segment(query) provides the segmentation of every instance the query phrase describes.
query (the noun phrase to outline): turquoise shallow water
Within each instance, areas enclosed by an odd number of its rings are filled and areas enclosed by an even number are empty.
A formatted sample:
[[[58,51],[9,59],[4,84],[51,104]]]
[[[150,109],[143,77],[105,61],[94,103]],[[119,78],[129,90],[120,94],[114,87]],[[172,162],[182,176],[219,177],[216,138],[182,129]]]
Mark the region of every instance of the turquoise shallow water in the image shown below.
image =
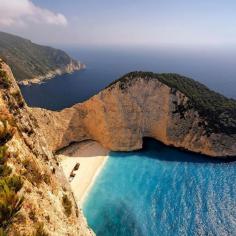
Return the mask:
[[[198,155],[169,148],[153,140],[146,140],[145,147],[142,151],[127,153],[118,153],[112,152],[109,159],[101,173],[98,177],[90,193],[83,206],[84,212],[89,224],[98,236],[163,236],[168,235],[172,236],[187,235],[236,235],[236,162],[221,162]]]

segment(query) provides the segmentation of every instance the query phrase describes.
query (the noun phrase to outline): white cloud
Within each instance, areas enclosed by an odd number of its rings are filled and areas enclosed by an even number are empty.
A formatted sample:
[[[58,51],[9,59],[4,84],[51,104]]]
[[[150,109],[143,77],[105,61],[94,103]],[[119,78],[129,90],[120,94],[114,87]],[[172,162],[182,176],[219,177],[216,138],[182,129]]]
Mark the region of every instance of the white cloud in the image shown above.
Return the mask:
[[[29,0],[0,0],[0,26],[8,26],[27,25],[31,23],[46,24],[59,25],[63,25],[61,26],[67,25],[67,21],[64,15],[50,11],[51,10],[41,8],[35,5]]]

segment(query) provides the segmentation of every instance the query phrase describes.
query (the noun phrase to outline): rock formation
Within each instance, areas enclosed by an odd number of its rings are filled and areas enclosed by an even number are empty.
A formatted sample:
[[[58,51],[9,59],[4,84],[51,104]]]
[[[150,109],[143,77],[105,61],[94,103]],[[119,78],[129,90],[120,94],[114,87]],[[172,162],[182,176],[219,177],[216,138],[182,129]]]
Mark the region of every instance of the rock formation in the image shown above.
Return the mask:
[[[32,109],[35,116],[51,150],[54,151],[66,146],[73,142],[89,139],[95,140],[99,142],[105,147],[114,151],[128,151],[140,149],[142,148],[143,137],[151,137],[164,143],[164,144],[215,157],[236,156],[236,151],[235,112],[236,102],[209,90],[204,86],[194,81],[172,74],[160,75],[149,73],[138,72],[129,74],[112,84],[89,100],[58,112],[50,111],[38,108]],[[207,103],[215,103],[215,99],[221,101],[220,108],[216,110]],[[200,99],[199,95],[206,93],[206,102],[209,108]],[[182,84],[187,88],[187,92],[182,92],[177,88]],[[192,98],[190,88],[196,89],[197,95]],[[178,78],[176,85],[170,84]],[[222,110],[222,106],[226,106],[226,110]]]
[[[20,91],[9,67],[0,60],[0,146],[1,150],[0,154],[1,160],[0,167],[0,234],[5,235],[2,230],[6,231],[8,236],[21,235],[47,235],[45,234],[35,234],[39,228],[50,235],[90,235],[94,235],[92,231],[88,228],[82,213],[77,207],[69,185],[55,157],[48,148],[47,143],[42,135],[37,122],[32,113],[25,103],[21,95]],[[13,214],[14,218],[1,211],[8,203],[14,210],[16,207],[14,201],[4,202],[9,197],[8,188],[3,189],[3,169],[8,170],[11,166],[12,174],[8,171],[8,175],[13,176],[14,173],[19,176],[23,182],[23,186],[17,195],[24,197],[22,205],[17,211],[19,210],[18,214]],[[3,161],[2,157],[7,147],[7,163],[9,167],[3,166]],[[38,228],[39,223],[43,224]],[[20,183],[18,179],[16,183]],[[5,220],[4,224],[2,218]]]
[[[130,151],[142,148],[143,137],[152,137],[168,145],[215,157],[236,156],[236,101],[229,99],[209,90],[205,86],[183,77],[172,74],[164,74],[160,75],[140,72],[131,73],[116,81],[99,93],[84,103],[77,104],[72,107],[56,112],[38,108],[28,108],[23,99],[16,82],[9,67],[0,60],[0,174],[0,209],[4,207],[4,200],[7,195],[8,190],[1,187],[10,184],[14,189],[18,187],[6,180],[14,180],[17,184],[21,183],[16,175],[22,177],[23,185],[19,187],[17,192],[11,191],[17,196],[24,196],[24,200],[18,209],[20,214],[14,214],[14,219],[4,223],[0,222],[0,235],[2,231],[2,225],[9,235],[15,235],[20,232],[26,235],[34,235],[37,223],[43,223],[44,230],[51,235],[94,235],[88,227],[82,213],[77,207],[68,183],[52,151],[55,151],[72,143],[90,139],[98,141],[106,148],[116,151]],[[8,171],[7,177],[1,176],[4,169]],[[0,219],[8,217],[0,214]],[[10,167],[5,166],[6,160]]]
[[[79,62],[71,60],[71,62],[66,65],[62,67],[59,67],[56,69],[48,71],[46,74],[37,76],[30,79],[22,80],[17,83],[20,85],[29,86],[33,84],[39,84],[47,80],[51,79],[58,75],[69,74],[74,73],[72,72],[82,70],[86,68],[85,64],[83,64]]]

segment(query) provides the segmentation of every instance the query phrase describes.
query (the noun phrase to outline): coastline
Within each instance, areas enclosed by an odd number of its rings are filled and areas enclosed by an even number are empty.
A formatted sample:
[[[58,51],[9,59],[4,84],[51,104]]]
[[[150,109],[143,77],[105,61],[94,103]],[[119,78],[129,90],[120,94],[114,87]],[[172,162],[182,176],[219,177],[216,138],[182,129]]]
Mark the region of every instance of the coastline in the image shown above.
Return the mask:
[[[16,82],[18,83],[18,85],[29,86],[33,85],[34,84],[40,84],[48,80],[52,79],[57,76],[65,74],[70,74],[76,71],[78,71],[86,69],[86,65],[82,63],[78,62],[78,64],[76,65],[72,63],[69,64],[63,68],[58,68],[54,70],[52,70],[48,72],[44,75],[37,76],[31,79],[28,79]]]
[[[105,164],[108,159],[109,150],[105,149],[102,145],[97,142],[93,141],[86,141],[82,142],[73,144],[66,148],[62,150],[58,156],[62,168],[67,179],[69,180],[71,187],[73,193],[76,201],[81,208],[83,204],[97,177],[101,171]]]
[[[95,172],[93,177],[86,189],[86,190],[83,194],[81,199],[80,200],[80,206],[82,207],[85,201],[88,196],[90,191],[94,184],[96,180],[96,179],[99,175],[105,165],[107,161],[109,156],[107,154],[103,160],[103,161],[99,167],[100,168],[97,168],[96,172]]]

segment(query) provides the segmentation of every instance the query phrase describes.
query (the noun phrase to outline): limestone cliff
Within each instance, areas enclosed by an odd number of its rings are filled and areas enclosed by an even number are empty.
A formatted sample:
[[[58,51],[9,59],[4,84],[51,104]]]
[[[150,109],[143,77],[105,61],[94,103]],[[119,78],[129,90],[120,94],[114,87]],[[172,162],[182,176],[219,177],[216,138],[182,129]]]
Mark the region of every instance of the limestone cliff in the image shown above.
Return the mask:
[[[39,129],[38,123],[31,111],[25,103],[10,69],[6,64],[0,60],[0,138],[1,158],[3,154],[2,150],[8,149],[7,160],[8,167],[3,166],[3,158],[0,164],[0,218],[6,219],[0,223],[0,234],[5,235],[1,230],[7,231],[7,235],[47,235],[37,232],[39,223],[43,224],[44,232],[48,235],[62,236],[65,235],[95,235],[87,226],[82,213],[77,207],[75,203],[74,198],[68,183],[55,157],[49,149],[45,140]],[[9,192],[8,188],[2,189],[3,179],[3,175],[2,168],[8,170],[11,166],[12,174],[8,171],[10,175],[15,174],[22,178],[23,185],[18,194],[24,197],[22,205],[17,211],[19,210],[18,214],[14,214],[14,218],[1,211],[7,211],[4,204],[16,204],[12,202],[5,203],[6,195],[9,199]],[[16,203],[20,206],[20,201]],[[17,207],[13,205],[13,209]]]
[[[77,104],[70,108],[57,112],[50,111],[42,109],[32,109],[46,138],[49,146],[52,151],[59,149],[68,145],[72,142],[90,139],[98,141],[105,147],[111,150],[118,151],[127,151],[136,150],[142,148],[142,141],[143,137],[152,137],[166,144],[191,151],[216,157],[235,156],[236,152],[235,112],[236,102],[211,91],[202,85],[186,78],[178,78],[176,86],[172,84],[177,75],[160,75],[140,72],[129,74],[109,86],[98,94],[83,103]],[[217,109],[214,99],[222,101]],[[192,97],[192,87],[197,93]],[[204,101],[201,100],[199,95],[204,97]],[[180,91],[184,86],[186,91]],[[212,100],[213,106],[208,104]],[[205,105],[205,99],[209,108]],[[222,106],[226,106],[225,110]]]

